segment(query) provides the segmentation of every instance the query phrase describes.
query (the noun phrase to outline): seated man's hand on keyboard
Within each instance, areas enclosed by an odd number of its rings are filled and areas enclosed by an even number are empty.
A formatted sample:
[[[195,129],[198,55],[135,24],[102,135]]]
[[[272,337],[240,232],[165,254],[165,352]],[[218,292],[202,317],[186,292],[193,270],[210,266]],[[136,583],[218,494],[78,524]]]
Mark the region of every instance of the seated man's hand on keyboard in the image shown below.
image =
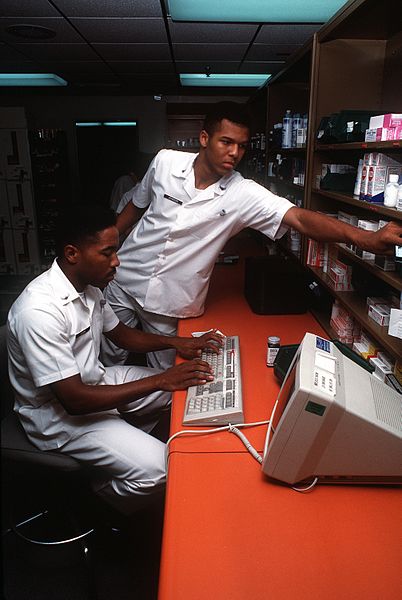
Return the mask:
[[[193,360],[177,365],[155,376],[158,378],[158,389],[166,391],[184,390],[191,386],[198,385],[202,385],[214,379],[210,365],[206,362],[200,359],[193,359]]]
[[[201,356],[202,350],[208,349],[217,354],[218,354],[224,343],[225,338],[214,330],[212,330],[199,337],[185,338],[175,338],[175,342],[174,344],[179,355],[185,358],[194,358],[198,356]]]

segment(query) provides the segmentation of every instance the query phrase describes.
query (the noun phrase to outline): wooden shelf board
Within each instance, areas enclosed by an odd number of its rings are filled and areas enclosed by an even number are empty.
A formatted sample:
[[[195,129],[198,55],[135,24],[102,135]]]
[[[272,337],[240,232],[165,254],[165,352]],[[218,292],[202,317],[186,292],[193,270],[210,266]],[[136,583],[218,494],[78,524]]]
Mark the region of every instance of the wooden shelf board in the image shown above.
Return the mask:
[[[318,188],[313,188],[312,193],[316,194],[350,205],[360,208],[367,211],[373,212],[379,215],[384,215],[394,220],[402,220],[402,211],[397,210],[392,208],[388,208],[381,204],[371,203],[360,200],[357,196],[350,195],[332,191],[322,190]]]
[[[382,280],[389,285],[393,287],[398,291],[402,291],[402,278],[394,272],[384,271],[375,265],[374,261],[370,261],[364,260],[359,257],[353,252],[347,248],[344,247],[340,244],[334,244],[339,250],[341,252],[347,256],[352,260],[362,266],[368,271],[373,274],[378,278]]]
[[[348,142],[342,143],[324,144],[320,144],[316,143],[315,149],[316,151],[353,150],[360,150],[375,151],[379,149],[397,150],[402,148],[402,140],[388,140],[390,141],[376,142]]]

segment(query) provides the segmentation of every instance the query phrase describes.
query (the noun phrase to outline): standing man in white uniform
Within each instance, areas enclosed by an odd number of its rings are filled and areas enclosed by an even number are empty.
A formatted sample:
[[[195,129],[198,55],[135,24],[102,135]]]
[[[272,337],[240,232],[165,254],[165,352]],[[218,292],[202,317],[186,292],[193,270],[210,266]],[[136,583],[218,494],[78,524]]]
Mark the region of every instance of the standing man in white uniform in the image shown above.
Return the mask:
[[[28,437],[34,445],[43,450],[52,449],[72,456],[96,468],[98,473],[95,489],[103,498],[123,513],[130,514],[151,496],[163,490],[165,479],[165,445],[149,434],[157,423],[163,411],[169,409],[172,391],[213,379],[208,364],[197,357],[203,347],[217,348],[221,338],[214,333],[197,338],[164,337],[129,328],[120,322],[104,298],[100,289],[113,279],[119,263],[117,256],[118,238],[114,211],[92,206],[73,206],[59,220],[57,238],[57,258],[49,270],[40,275],[28,285],[11,307],[8,318],[8,342],[10,379],[15,392],[15,409]],[[164,372],[146,367],[118,366],[105,368],[99,359],[102,334],[129,351],[143,352],[170,347],[191,360]],[[142,425],[135,426],[140,416]]]
[[[140,320],[143,330],[175,335],[178,319],[197,316],[203,313],[211,273],[216,259],[227,240],[248,226],[260,231],[273,240],[278,239],[291,227],[314,239],[331,242],[352,242],[362,248],[381,254],[392,253],[394,245],[399,243],[402,227],[393,222],[377,232],[368,232],[315,212],[296,207],[286,199],[277,196],[252,180],[246,180],[235,169],[245,152],[249,141],[250,132],[247,115],[242,105],[225,101],[214,106],[206,118],[200,136],[200,153],[196,154],[167,150],[160,151],[154,159],[142,181],[134,192],[132,200],[119,215],[117,226],[122,233],[138,222],[119,250],[120,267],[117,276],[105,291],[105,296],[121,320],[132,327]],[[148,354],[148,364],[165,368],[173,363],[174,353],[169,350]],[[117,360],[124,364],[125,352],[118,353],[115,348],[103,347],[103,354],[106,364],[113,364]]]
[[[138,178],[136,174],[132,169],[127,174],[120,176],[114,183],[112,190],[109,204],[112,209],[116,211],[118,207],[120,202],[125,194],[131,190],[138,182]]]

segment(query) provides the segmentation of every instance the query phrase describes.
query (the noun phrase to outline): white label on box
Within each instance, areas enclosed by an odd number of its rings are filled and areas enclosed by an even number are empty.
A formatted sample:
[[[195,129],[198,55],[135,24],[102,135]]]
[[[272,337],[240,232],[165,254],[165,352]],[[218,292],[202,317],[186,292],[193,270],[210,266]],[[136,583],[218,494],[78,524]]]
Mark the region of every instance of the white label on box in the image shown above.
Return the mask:
[[[390,312],[390,316],[388,334],[398,338],[402,340],[402,310],[393,308]]]
[[[370,118],[369,127],[370,129],[381,128],[394,127],[402,125],[402,114],[394,113],[389,113],[387,114],[374,116]]]

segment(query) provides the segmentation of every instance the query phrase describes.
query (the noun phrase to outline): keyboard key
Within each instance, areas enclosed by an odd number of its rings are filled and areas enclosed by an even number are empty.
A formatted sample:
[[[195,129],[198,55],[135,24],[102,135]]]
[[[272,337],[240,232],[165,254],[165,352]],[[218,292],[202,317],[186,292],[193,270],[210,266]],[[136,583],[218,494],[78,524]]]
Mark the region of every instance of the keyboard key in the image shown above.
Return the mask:
[[[237,336],[227,336],[225,340],[225,347],[217,354],[209,350],[203,352],[201,357],[210,365],[214,376],[214,380],[203,385],[194,386],[188,389],[186,406],[183,424],[222,424],[235,421],[243,422],[241,391],[241,383],[239,342]]]

